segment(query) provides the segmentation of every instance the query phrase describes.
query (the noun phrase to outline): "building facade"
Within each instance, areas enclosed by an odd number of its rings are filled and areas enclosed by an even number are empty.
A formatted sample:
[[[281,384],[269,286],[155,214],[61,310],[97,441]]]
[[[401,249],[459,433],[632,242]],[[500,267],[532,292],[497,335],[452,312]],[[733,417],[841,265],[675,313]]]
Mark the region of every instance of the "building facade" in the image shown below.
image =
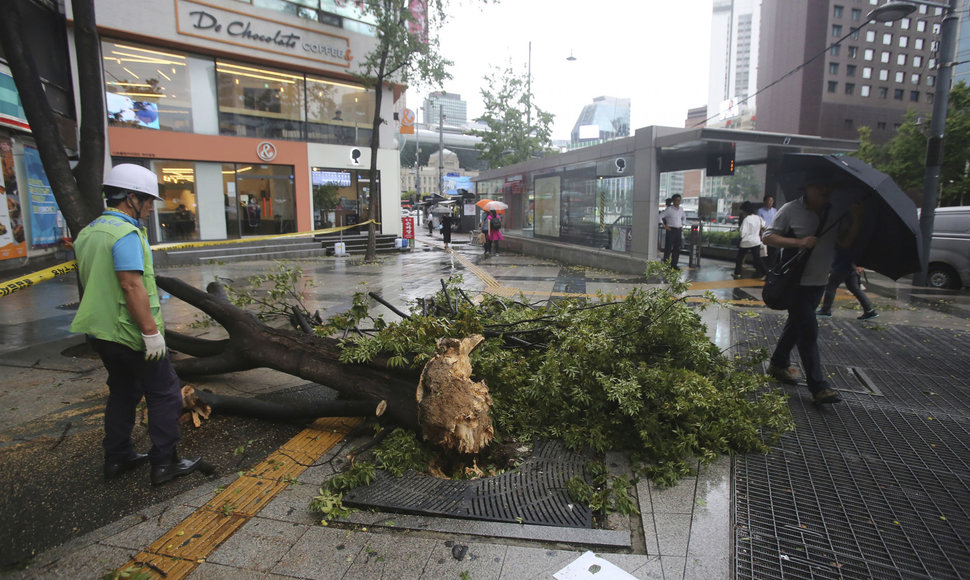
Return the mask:
[[[423,103],[423,111],[424,123],[429,127],[437,127],[442,112],[444,116],[442,125],[452,127],[462,127],[468,124],[466,101],[462,100],[460,94],[443,91],[430,93]]]
[[[873,142],[884,142],[892,138],[909,108],[922,115],[930,112],[936,88],[936,56],[939,46],[942,9],[922,5],[910,16],[893,23],[866,23],[866,14],[880,3],[876,0],[762,0],[758,82],[759,90],[790,73],[789,77],[759,94],[756,126],[759,131],[786,132],[850,139],[857,138],[859,126],[871,127]],[[823,55],[798,68],[818,54]]]
[[[757,87],[758,58],[761,22],[760,0],[715,0],[713,7],[711,33],[711,50],[709,64],[709,92],[707,109],[709,120],[706,126],[714,126],[747,129],[752,129],[756,115],[755,94]]]
[[[631,99],[602,96],[593,99],[593,103],[585,106],[578,117],[571,134],[571,144],[589,144],[630,136],[630,117]]]
[[[107,117],[107,140],[112,164],[127,162],[146,166],[158,174],[163,201],[156,205],[154,235],[156,241],[213,240],[313,230],[321,209],[332,212],[339,227],[378,217],[377,201],[371,194],[375,178],[382,181],[380,206],[384,233],[400,233],[398,193],[399,169],[395,122],[382,126],[377,175],[370,175],[370,143],[376,98],[374,92],[363,87],[352,76],[359,61],[374,45],[373,28],[350,8],[305,2],[275,2],[236,0],[183,0],[145,4],[114,0],[95,1],[102,47]],[[336,207],[314,208],[315,189],[337,186]],[[393,89],[384,88],[381,117],[391,119],[404,102],[395,102]],[[342,16],[324,8],[344,10]]]

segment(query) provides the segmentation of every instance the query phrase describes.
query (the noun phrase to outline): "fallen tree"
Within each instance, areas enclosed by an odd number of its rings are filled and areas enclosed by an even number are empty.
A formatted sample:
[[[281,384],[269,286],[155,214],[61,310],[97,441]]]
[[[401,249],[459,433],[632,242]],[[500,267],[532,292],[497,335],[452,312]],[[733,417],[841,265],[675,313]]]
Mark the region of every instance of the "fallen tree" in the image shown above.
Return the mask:
[[[739,358],[725,355],[709,339],[697,313],[683,299],[687,285],[659,265],[646,273],[665,284],[632,292],[623,300],[572,298],[534,304],[486,295],[473,302],[454,281],[435,294],[401,311],[374,295],[355,294],[353,308],[322,323],[304,309],[276,308],[276,314],[290,316],[295,327],[313,329],[313,333],[268,327],[251,314],[232,305],[216,285],[203,292],[172,278],[159,278],[161,288],[206,312],[230,333],[225,341],[200,341],[169,333],[171,347],[201,357],[179,361],[176,368],[183,376],[266,366],[325,385],[353,398],[387,401],[386,419],[453,450],[475,452],[493,437],[502,442],[558,437],[572,448],[629,451],[636,470],[665,485],[688,473],[695,461],[709,462],[721,454],[762,451],[792,425],[783,393],[767,388],[758,367],[763,357]],[[450,397],[451,389],[426,383],[431,374],[453,381],[464,396],[445,413],[428,411],[427,395]],[[369,313],[373,300],[396,311],[402,320],[390,323]],[[456,358],[446,371],[436,367],[443,358]],[[434,428],[422,423],[430,415],[439,418]]]

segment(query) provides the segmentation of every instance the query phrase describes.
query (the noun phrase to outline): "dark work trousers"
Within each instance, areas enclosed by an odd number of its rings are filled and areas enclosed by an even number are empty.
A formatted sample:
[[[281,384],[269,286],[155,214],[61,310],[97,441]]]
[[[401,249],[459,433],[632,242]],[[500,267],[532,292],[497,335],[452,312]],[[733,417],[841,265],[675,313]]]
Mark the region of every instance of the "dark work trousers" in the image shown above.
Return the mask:
[[[760,255],[760,246],[753,246],[755,247],[746,248],[740,247],[738,248],[734,273],[734,275],[741,275],[745,255],[750,253],[752,259],[752,263],[758,275],[762,276],[766,274],[766,270]]]
[[[789,368],[792,348],[797,347],[809,389],[813,394],[829,386],[822,372],[817,340],[818,328],[815,310],[825,290],[825,286],[797,286],[793,291],[795,295],[792,304],[788,310],[788,316],[770,361],[774,367]]]
[[[99,355],[108,373],[109,394],[105,411],[105,436],[103,442],[106,461],[125,459],[135,454],[131,437],[136,415],[136,407],[144,395],[148,412],[148,428],[152,446],[148,454],[152,465],[167,463],[173,457],[180,435],[177,422],[182,410],[182,402],[180,382],[167,355],[160,361],[145,361],[143,352],[139,352],[117,343],[91,338],[92,347]]]
[[[664,253],[663,261],[669,261],[672,267],[677,268],[682,244],[682,228],[671,228],[666,231]]]
[[[842,270],[837,272],[834,268],[830,273],[828,283],[825,290],[821,306],[821,310],[827,313],[831,312],[834,301],[835,295],[839,286],[844,282],[847,288],[855,297],[863,308],[864,312],[868,312],[873,310],[873,305],[861,288],[859,274],[851,265],[848,270]]]
[[[766,269],[774,265],[779,258],[779,253],[780,249],[773,246],[767,245],[767,257],[762,260],[763,264]]]

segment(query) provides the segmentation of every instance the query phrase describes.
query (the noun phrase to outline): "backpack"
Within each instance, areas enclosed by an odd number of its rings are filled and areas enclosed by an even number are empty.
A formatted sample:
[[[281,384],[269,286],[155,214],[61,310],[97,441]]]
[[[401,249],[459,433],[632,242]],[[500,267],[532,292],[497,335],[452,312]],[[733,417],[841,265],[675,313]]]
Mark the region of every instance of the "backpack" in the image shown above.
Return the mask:
[[[502,226],[501,218],[497,216],[491,219],[491,228],[494,230],[500,230]]]

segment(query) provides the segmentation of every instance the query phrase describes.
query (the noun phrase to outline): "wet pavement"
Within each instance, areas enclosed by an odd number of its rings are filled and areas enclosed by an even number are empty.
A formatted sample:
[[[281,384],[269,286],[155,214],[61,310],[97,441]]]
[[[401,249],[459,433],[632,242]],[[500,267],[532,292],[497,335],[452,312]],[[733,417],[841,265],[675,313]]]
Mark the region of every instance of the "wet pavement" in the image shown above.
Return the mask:
[[[930,517],[895,518],[910,536],[917,534],[936,542],[925,557],[952,562],[950,568],[881,564],[900,547],[876,522],[882,543],[859,541],[851,554],[841,542],[829,540],[824,549],[812,543],[817,535],[863,537],[866,531],[850,525],[837,528],[835,521],[883,514],[883,507],[867,500],[868,511],[834,513],[802,507],[790,497],[826,485],[817,473],[833,469],[833,460],[874,473],[873,456],[892,466],[881,446],[899,444],[870,437],[867,450],[836,449],[837,455],[825,456],[825,440],[832,437],[858,439],[859,432],[840,432],[828,417],[837,416],[840,424],[865,424],[863,416],[904,417],[886,423],[900,425],[919,415],[934,416],[943,431],[933,433],[950,453],[948,462],[920,466],[962,499],[970,479],[970,455],[957,441],[968,433],[965,413],[970,294],[917,289],[870,273],[867,287],[881,317],[866,323],[857,322],[858,306],[847,292],[840,292],[832,320],[822,323],[823,360],[840,380],[881,385],[880,407],[873,411],[871,395],[851,393],[842,406],[821,416],[798,389],[789,389],[799,428],[766,456],[722,459],[670,489],[660,490],[643,481],[636,488],[642,515],[619,523],[621,541],[604,542],[582,534],[561,534],[542,527],[387,514],[355,514],[357,525],[321,527],[306,507],[318,488],[332,473],[339,445],[295,479],[304,484],[288,486],[196,566],[191,578],[252,577],[313,578],[548,578],[591,548],[636,578],[815,577],[903,577],[957,577],[967,558],[970,533],[961,525],[918,527],[919,521],[970,521],[969,515],[946,504]],[[67,332],[78,296],[73,277],[65,276],[0,299],[0,456],[5,469],[0,481],[10,497],[0,512],[0,536],[14,539],[0,550],[0,566],[18,562],[27,569],[10,574],[22,577],[95,577],[119,567],[206,504],[218,491],[306,426],[223,419],[185,433],[183,454],[202,453],[218,466],[214,477],[192,476],[159,488],[149,488],[146,473],[133,473],[110,485],[100,480],[100,415],[106,390],[99,360],[83,356],[82,339]],[[401,308],[440,289],[441,279],[460,274],[466,291],[519,295],[536,300],[559,294],[621,294],[648,284],[644,277],[568,266],[529,256],[508,254],[486,257],[460,233],[448,253],[439,239],[420,235],[421,243],[409,252],[381,255],[378,264],[366,264],[357,257],[293,261],[314,284],[306,289],[304,304],[326,317],[350,308],[355,290],[372,291]],[[724,349],[770,345],[780,323],[777,315],[760,307],[760,280],[731,280],[732,263],[704,259],[698,268],[684,269],[695,298],[711,292],[724,304],[701,312],[712,340]],[[208,378],[198,385],[223,394],[274,397],[302,389],[305,381],[266,369]],[[924,509],[917,496],[939,493],[915,472],[912,486],[849,471],[855,486],[838,497],[910,497],[909,505]],[[240,283],[271,266],[266,261],[173,268],[159,273],[202,287],[218,278]],[[212,339],[223,331],[202,325],[198,311],[171,298],[162,304],[168,327]],[[850,343],[871,345],[854,365],[838,357]],[[930,340],[959,347],[952,356],[932,358]],[[811,455],[810,470],[768,468]],[[899,558],[920,561],[921,542],[910,542]],[[911,383],[921,374],[947,388]],[[393,320],[394,313],[378,305],[371,312]],[[941,393],[906,399],[912,389]],[[866,569],[856,564],[862,557],[881,562]],[[800,432],[824,443],[807,447]],[[891,388],[904,376],[911,389]],[[466,546],[461,560],[454,556],[454,545]],[[803,543],[792,542],[793,525]]]

